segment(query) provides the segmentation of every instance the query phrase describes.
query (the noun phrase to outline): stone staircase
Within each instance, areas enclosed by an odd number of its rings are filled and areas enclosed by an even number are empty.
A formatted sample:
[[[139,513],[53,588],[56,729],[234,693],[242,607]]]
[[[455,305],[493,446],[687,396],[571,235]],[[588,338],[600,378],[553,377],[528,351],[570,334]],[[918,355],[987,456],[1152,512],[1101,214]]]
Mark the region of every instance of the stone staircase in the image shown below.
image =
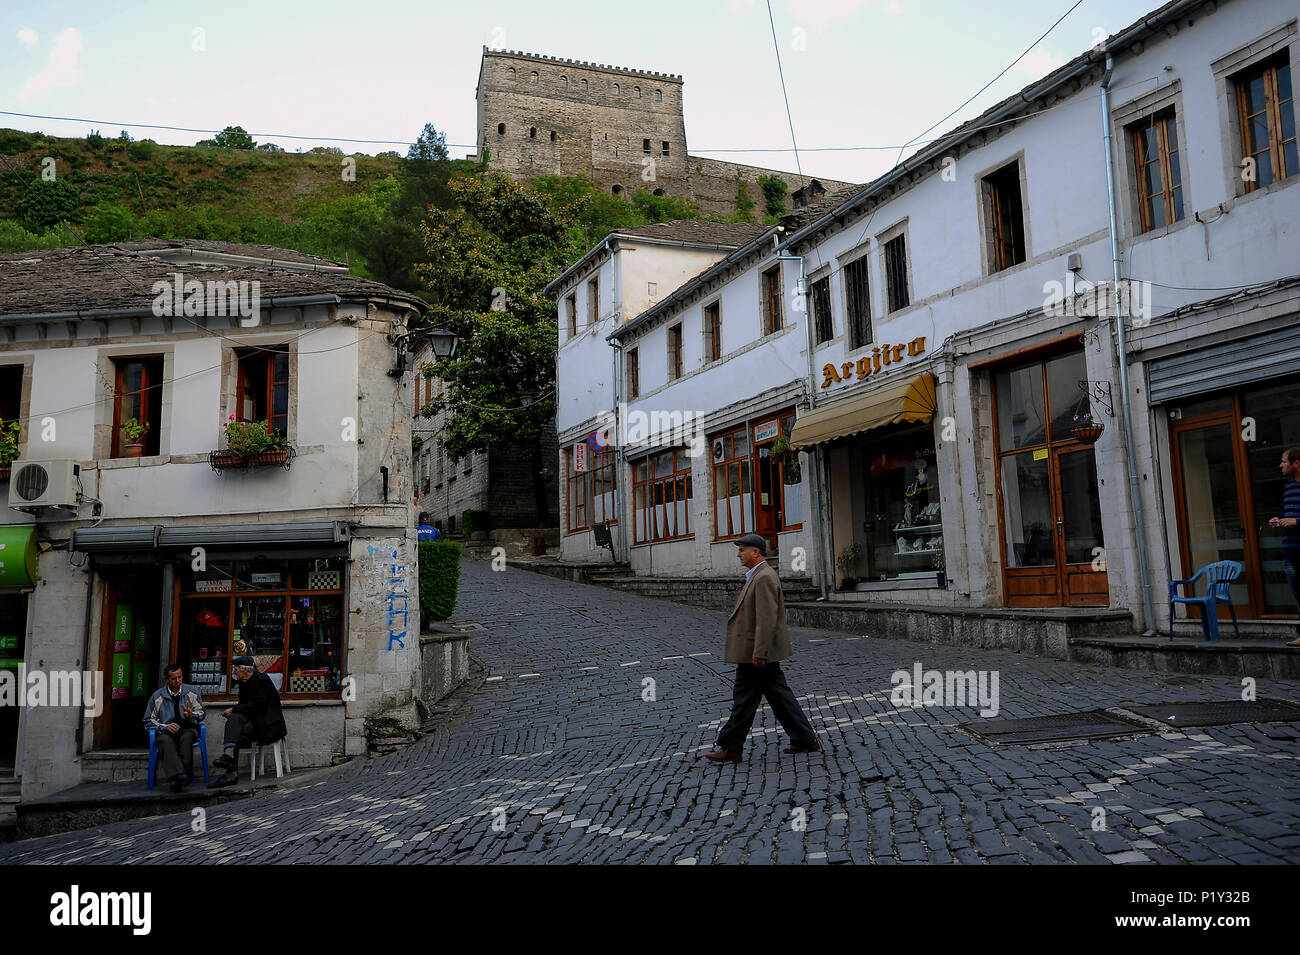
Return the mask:
[[[17,805],[20,800],[21,781],[14,777],[0,777],[0,831],[16,826],[17,818]],[[0,836],[2,842],[4,836]]]

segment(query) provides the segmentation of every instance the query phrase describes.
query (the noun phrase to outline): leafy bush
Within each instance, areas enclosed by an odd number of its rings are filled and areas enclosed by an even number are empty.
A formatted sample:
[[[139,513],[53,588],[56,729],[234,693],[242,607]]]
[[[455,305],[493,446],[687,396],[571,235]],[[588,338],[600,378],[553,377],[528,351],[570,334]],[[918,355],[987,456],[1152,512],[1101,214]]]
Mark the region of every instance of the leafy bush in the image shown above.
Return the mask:
[[[22,219],[31,226],[42,228],[54,225],[65,219],[75,219],[79,203],[78,189],[62,178],[51,180],[38,179],[32,182],[18,203],[18,212]]]
[[[487,531],[491,529],[490,511],[481,509],[466,509],[462,514],[463,533],[468,536],[478,531]]]
[[[269,451],[281,450],[288,447],[286,437],[277,431],[270,430],[267,421],[251,422],[242,422],[235,420],[235,416],[231,415],[225,424],[225,431],[227,438],[227,451],[247,457]]]
[[[20,423],[16,420],[0,426],[0,465],[7,466],[20,457],[20,442],[21,430]]]
[[[440,540],[422,542],[418,544],[419,603],[422,620],[445,620],[454,613],[458,594],[462,549],[459,542]]]
[[[93,208],[88,217],[86,234],[89,241],[98,244],[125,241],[133,237],[134,218],[128,210],[117,203],[101,202]]]

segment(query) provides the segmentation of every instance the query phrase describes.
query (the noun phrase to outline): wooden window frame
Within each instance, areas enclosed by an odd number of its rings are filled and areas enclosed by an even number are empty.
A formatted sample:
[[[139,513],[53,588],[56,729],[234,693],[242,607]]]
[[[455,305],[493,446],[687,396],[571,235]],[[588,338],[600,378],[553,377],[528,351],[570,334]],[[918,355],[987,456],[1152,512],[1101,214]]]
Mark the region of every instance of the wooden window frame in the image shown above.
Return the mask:
[[[1175,191],[1183,191],[1181,171],[1178,166],[1181,142],[1178,149],[1170,150],[1168,140],[1171,125],[1177,138],[1176,113],[1172,108],[1155,113],[1128,127],[1134,162],[1136,196],[1142,233],[1158,228],[1165,228],[1184,218],[1185,203],[1175,201]],[[1145,167],[1153,162],[1158,163],[1162,188],[1159,193],[1146,193]],[[1149,204],[1157,198],[1162,201],[1165,215],[1163,225],[1156,225]],[[1156,129],[1156,154],[1153,158],[1146,155],[1146,130]],[[1178,183],[1173,185],[1174,171],[1178,172]]]
[[[589,530],[591,513],[588,480],[588,472],[575,472],[573,468],[574,460],[573,448],[565,448],[566,508],[566,525],[568,534]]]
[[[1252,66],[1233,76],[1242,158],[1255,157],[1267,152],[1270,160],[1271,184],[1291,177],[1300,170],[1287,168],[1285,145],[1296,142],[1300,153],[1300,143],[1294,135],[1289,139],[1282,140],[1282,111],[1284,106],[1290,108],[1295,127],[1295,100],[1294,89],[1295,77],[1288,57],[1285,51]],[[1263,77],[1265,100],[1263,110],[1252,114],[1247,112],[1246,91],[1251,81]],[[1250,119],[1264,112],[1270,143],[1262,149],[1256,147],[1252,137]],[[1291,73],[1292,95],[1284,104],[1278,97],[1278,70],[1283,67]],[[1257,177],[1245,181],[1245,193],[1252,192],[1261,185]]]
[[[812,280],[810,294],[814,323],[815,344],[820,345],[834,338],[834,326],[831,302],[831,289],[830,274]]]
[[[682,378],[683,362],[683,331],[681,322],[667,328],[668,358],[668,372],[669,380],[676,380]]]
[[[703,313],[706,347],[706,361],[713,362],[720,360],[722,355],[720,301],[716,300],[703,307]]]
[[[730,455],[712,463],[714,541],[723,541],[737,538],[754,532],[754,528],[745,526],[745,511],[743,499],[747,493],[752,500],[754,493],[753,486],[754,474],[752,433],[748,424],[710,436],[710,448],[713,441],[731,439],[733,451]],[[719,525],[718,516],[718,501],[732,497],[729,490],[729,467],[737,464],[741,489],[738,493],[742,500],[740,511],[740,528],[736,528],[731,520],[730,507],[727,508],[727,528],[725,533]],[[747,443],[747,450],[739,456],[733,452],[736,435],[743,435]],[[724,494],[718,483],[720,470],[725,476],[727,484]],[[747,474],[749,490],[745,490]]]
[[[785,498],[787,484],[785,480],[787,465],[787,461],[781,461],[778,467],[778,478],[781,498],[780,502],[781,528],[782,532],[801,530],[803,526],[803,520],[795,524],[786,523],[786,516],[788,512]],[[778,419],[778,427],[781,435],[784,435],[787,439],[792,432],[797,415],[796,411],[790,411],[780,415]],[[798,452],[793,452],[796,456]]]
[[[599,299],[600,285],[598,277],[593,277],[587,281],[589,327],[595,325],[599,320]]]
[[[575,337],[578,331],[577,316],[576,293],[572,293],[564,298],[565,303],[567,326],[569,339]]]
[[[590,476],[590,489],[588,497],[592,526],[599,524],[617,525],[617,484],[618,472],[616,456],[611,449],[603,452],[592,452],[589,458],[591,463]],[[609,489],[611,494],[610,513],[606,515],[602,502],[603,492],[598,492],[604,482],[608,482]]]
[[[987,238],[990,245],[989,264],[990,274],[997,273],[1027,261],[1028,247],[1025,224],[1024,190],[1022,186],[1020,158],[1018,158],[984,175],[980,180],[985,194],[988,215]],[[1018,221],[1014,221],[1013,210],[1009,208],[1010,196],[1004,194],[1004,190],[1000,183],[1002,179],[1014,180],[1018,199],[1019,213]]]
[[[288,425],[292,400],[290,365],[293,358],[289,345],[263,347],[256,349],[236,349],[237,379],[235,397],[235,410],[236,420],[244,421],[243,410],[245,406],[245,398],[250,392],[248,381],[248,365],[262,361],[266,362],[266,390],[262,397],[266,416],[258,419],[254,411],[254,420],[267,420],[269,431],[277,431],[288,439]],[[275,389],[282,384],[285,389],[285,411],[279,415],[274,414],[274,401]],[[275,359],[279,354],[285,357],[285,376],[282,380],[274,375]],[[276,427],[275,418],[284,418],[283,427]]]
[[[781,272],[779,264],[761,272],[762,315],[764,323],[763,332],[764,336],[776,333],[783,328],[783,321],[781,295]]]
[[[121,428],[125,418],[137,417],[140,422],[148,426],[143,435],[146,456],[159,454],[161,445],[162,389],[164,381],[164,354],[138,354],[111,357],[114,385],[113,417],[109,454],[111,458],[125,457],[125,443]],[[138,362],[142,366],[140,389],[127,392],[124,380],[125,367]],[[124,414],[123,399],[139,395],[141,414],[136,416]],[[156,374],[157,382],[151,381]]]
[[[630,348],[626,356],[626,374],[628,386],[628,398],[633,399],[640,396],[639,366],[639,348]]]
[[[660,449],[633,462],[633,515],[634,545],[651,544],[693,538],[690,503],[693,499],[693,485],[692,460],[687,449],[680,447]],[[685,532],[673,535],[663,534],[658,526],[656,509],[680,503],[675,491],[680,480],[684,489]],[[673,454],[673,468],[670,474],[654,475],[653,470],[655,460],[664,453]],[[639,480],[638,466],[644,462],[648,477]],[[655,501],[655,489],[660,487],[664,489],[661,500]],[[679,455],[685,462],[684,468],[677,463]]]

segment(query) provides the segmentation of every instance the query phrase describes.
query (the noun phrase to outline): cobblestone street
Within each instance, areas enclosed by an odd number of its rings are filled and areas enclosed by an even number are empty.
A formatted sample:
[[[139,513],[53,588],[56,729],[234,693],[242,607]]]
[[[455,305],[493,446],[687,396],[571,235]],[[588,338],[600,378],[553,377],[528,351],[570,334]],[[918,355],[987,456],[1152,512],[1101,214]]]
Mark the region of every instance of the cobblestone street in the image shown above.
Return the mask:
[[[1167,729],[1128,739],[1052,746],[988,746],[957,726],[980,721],[979,706],[896,708],[890,704],[891,673],[921,664],[924,669],[998,670],[1001,720],[1139,704],[1241,699],[1236,679],[1157,674],[1059,662],[999,651],[950,648],[806,630],[792,632],[795,655],[783,668],[824,744],[820,754],[782,755],[786,739],[764,704],[741,763],[714,765],[701,758],[728,712],[732,668],[722,661],[724,615],[511,570],[495,574],[485,562],[466,561],[456,622],[484,624],[472,643],[485,682],[439,731],[392,755],[355,761],[321,778],[208,809],[205,834],[191,833],[188,812],[0,846],[2,862],[91,863],[430,863],[434,862],[863,863],[1259,863],[1300,860],[1300,799],[1295,793],[1300,744],[1296,723],[1241,724],[1184,732]],[[1300,702],[1297,684],[1261,681],[1258,696]]]

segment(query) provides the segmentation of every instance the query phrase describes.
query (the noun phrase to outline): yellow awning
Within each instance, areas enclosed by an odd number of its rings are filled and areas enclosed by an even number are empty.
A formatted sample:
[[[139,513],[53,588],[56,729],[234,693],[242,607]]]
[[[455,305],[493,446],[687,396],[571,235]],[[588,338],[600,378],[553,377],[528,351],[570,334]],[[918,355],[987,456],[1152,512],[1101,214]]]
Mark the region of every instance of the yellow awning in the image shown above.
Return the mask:
[[[930,421],[936,409],[936,384],[933,374],[925,373],[914,378],[871,389],[864,394],[819,408],[797,419],[789,440],[794,449],[806,449],[816,445],[891,424]]]

